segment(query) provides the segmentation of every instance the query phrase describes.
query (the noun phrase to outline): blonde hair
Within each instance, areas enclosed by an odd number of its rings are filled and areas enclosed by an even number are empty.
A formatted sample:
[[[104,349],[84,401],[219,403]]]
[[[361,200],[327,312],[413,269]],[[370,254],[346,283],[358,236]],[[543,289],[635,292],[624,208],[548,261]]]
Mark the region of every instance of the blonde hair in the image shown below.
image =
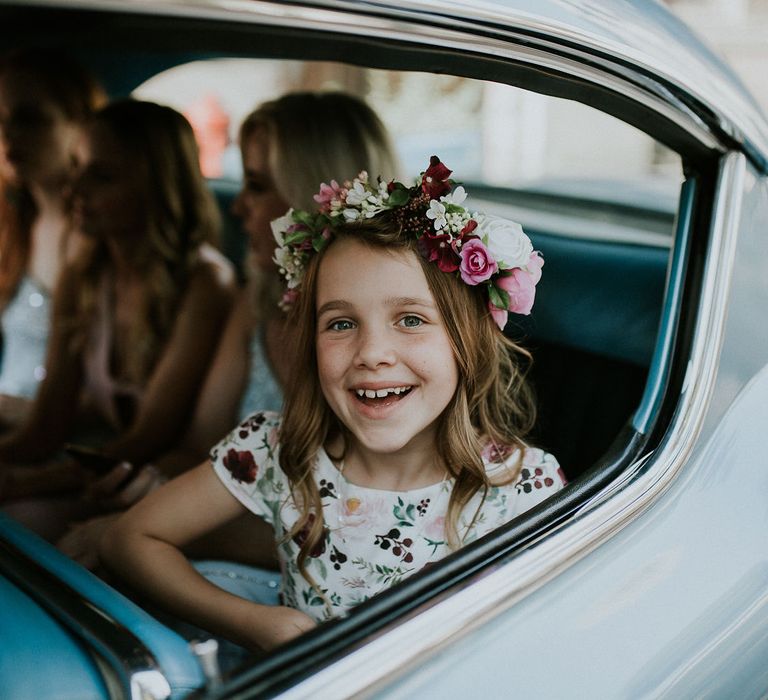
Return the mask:
[[[372,247],[411,251],[420,262],[451,342],[459,374],[457,389],[451,401],[439,419],[435,449],[454,481],[446,518],[446,539],[451,548],[459,547],[458,519],[464,508],[476,493],[487,490],[490,485],[481,456],[484,448],[492,444],[503,454],[508,447],[525,448],[524,437],[532,429],[535,419],[535,403],[517,359],[521,357],[530,359],[528,353],[503,335],[493,321],[480,288],[467,286],[454,275],[442,272],[419,253],[416,240],[406,235],[386,214],[364,223],[347,224],[334,231],[334,239],[351,237]],[[345,434],[345,429],[326,403],[315,371],[297,373],[287,390],[280,436],[280,464],[289,479],[300,516],[288,537],[303,533],[297,563],[306,580],[315,585],[305,568],[306,557],[324,536],[321,498],[312,475],[317,453],[330,438]],[[318,270],[326,251],[333,243],[311,259],[307,267],[293,319],[299,329],[297,366],[316,368],[316,299]],[[510,480],[518,474],[510,473]]]
[[[239,135],[241,146],[257,135],[263,134],[267,145],[268,166],[277,193],[291,208],[313,210],[317,205],[313,198],[318,191],[320,183],[353,178],[363,169],[389,179],[397,175],[398,163],[388,132],[374,111],[361,99],[347,93],[334,92],[293,92],[263,103],[247,116],[241,125]],[[277,275],[266,274],[258,270],[249,270],[253,298],[254,322],[277,313],[277,303],[282,293],[282,283]]]
[[[317,208],[312,196],[317,193],[320,183],[354,178],[362,169],[389,179],[397,174],[397,162],[388,133],[377,115],[363,100],[342,92],[294,92],[262,104],[243,121],[240,130],[240,142],[244,143],[260,130],[266,134],[269,168],[278,193],[291,207],[308,210]]]
[[[142,302],[135,311],[136,322],[124,348],[118,348],[118,356],[124,359],[123,372],[125,379],[143,383],[151,372],[169,334],[192,270],[198,262],[201,244],[217,242],[220,224],[218,209],[200,171],[197,147],[191,125],[181,114],[169,107],[135,100],[125,100],[111,103],[94,116],[93,124],[103,127],[121,144],[131,162],[131,170],[142,191],[142,227],[136,234],[129,262],[134,269],[140,270],[145,284]],[[76,342],[82,344],[91,325],[99,287],[105,270],[112,264],[105,241],[96,238],[79,261],[81,281],[74,323],[77,330]]]
[[[68,119],[78,123],[84,123],[92,113],[106,102],[106,95],[89,72],[67,54],[59,51],[46,49],[17,49],[0,56],[0,79],[13,74],[30,76],[45,92],[46,98],[54,102]],[[37,214],[35,204],[25,183],[4,182],[0,177],[0,308],[4,307],[12,297],[28,265],[31,245],[31,229]]]

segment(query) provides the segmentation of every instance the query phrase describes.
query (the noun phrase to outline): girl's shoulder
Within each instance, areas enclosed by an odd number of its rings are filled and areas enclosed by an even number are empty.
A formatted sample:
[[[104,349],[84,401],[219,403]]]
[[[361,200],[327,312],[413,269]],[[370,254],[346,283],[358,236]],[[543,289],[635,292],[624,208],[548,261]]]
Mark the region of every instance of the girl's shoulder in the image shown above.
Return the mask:
[[[242,483],[253,483],[256,479],[257,473],[264,473],[268,467],[278,468],[280,414],[262,410],[249,416],[216,445],[211,449],[210,458],[216,470],[223,474],[227,473],[235,480]]]
[[[251,415],[217,445],[212,449],[210,457],[213,469],[224,485],[244,506],[274,526],[279,522],[281,505],[290,491],[290,485],[279,464],[278,430],[280,423],[279,414],[271,412],[259,412]]]

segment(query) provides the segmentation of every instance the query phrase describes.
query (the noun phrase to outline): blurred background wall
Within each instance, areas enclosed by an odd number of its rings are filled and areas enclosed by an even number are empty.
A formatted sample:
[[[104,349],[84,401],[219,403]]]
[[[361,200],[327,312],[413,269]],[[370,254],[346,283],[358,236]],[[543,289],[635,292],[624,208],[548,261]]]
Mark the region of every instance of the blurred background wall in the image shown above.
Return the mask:
[[[768,115],[768,0],[663,0],[666,5],[704,39],[706,43],[732,66],[762,106],[764,112]]]

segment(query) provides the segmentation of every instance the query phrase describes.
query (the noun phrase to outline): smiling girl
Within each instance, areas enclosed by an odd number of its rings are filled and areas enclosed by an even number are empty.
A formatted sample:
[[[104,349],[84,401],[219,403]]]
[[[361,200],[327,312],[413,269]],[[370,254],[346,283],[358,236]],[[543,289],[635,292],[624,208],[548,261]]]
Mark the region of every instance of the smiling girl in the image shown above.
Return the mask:
[[[514,357],[524,352],[502,334],[508,311],[529,313],[543,261],[518,225],[470,213],[463,206],[463,187],[451,192],[450,171],[434,156],[417,186],[371,182],[363,172],[353,183],[322,185],[318,212],[293,211],[273,224],[280,244],[275,256],[288,283],[283,305],[290,305],[298,331],[299,367],[287,392],[284,416],[257,412],[212,450],[210,461],[154,493],[120,519],[103,542],[103,557],[135,585],[174,613],[249,648],[271,648],[324,620],[337,615],[524,512],[564,485],[555,457],[527,445],[523,439],[533,422],[533,404]],[[245,507],[273,527],[282,567],[282,606],[260,606],[222,591],[200,577],[178,551],[183,545],[239,515]]]

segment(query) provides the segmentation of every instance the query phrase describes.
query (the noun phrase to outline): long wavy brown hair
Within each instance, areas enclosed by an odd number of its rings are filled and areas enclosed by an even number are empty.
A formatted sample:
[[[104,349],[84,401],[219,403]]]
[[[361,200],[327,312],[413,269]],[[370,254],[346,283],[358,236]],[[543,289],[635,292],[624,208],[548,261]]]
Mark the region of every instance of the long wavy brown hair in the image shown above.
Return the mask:
[[[121,358],[121,377],[142,384],[150,374],[169,335],[192,270],[198,263],[202,243],[217,243],[220,225],[218,209],[200,171],[197,146],[191,126],[181,114],[172,108],[153,103],[134,100],[115,101],[95,114],[93,124],[106,128],[122,146],[130,158],[132,176],[141,186],[143,222],[132,239],[128,263],[142,274],[144,284],[142,301],[135,311],[135,321],[123,348],[117,348],[117,356]],[[105,241],[95,237],[76,263],[80,284],[74,317],[64,321],[72,326],[75,348],[81,347],[93,322],[100,284],[114,264]]]
[[[84,123],[95,110],[106,102],[106,95],[87,70],[66,53],[47,49],[17,49],[0,56],[0,81],[12,74],[28,76],[45,91],[45,96],[59,106],[66,117],[78,123]],[[0,178],[0,310],[9,302],[27,268],[29,260],[31,241],[31,229],[37,214],[35,204],[25,183],[11,183]]]
[[[459,516],[476,493],[487,490],[490,484],[481,455],[488,445],[496,446],[500,456],[513,447],[524,448],[524,439],[535,423],[535,404],[521,367],[528,365],[530,354],[501,333],[492,318],[480,287],[469,287],[454,275],[445,273],[422,257],[413,238],[404,234],[395,222],[384,214],[364,223],[349,224],[334,230],[334,241],[349,236],[374,248],[411,251],[418,257],[450,340],[460,375],[456,392],[438,421],[435,450],[454,481],[446,519],[446,539],[451,549],[460,546],[461,539],[457,530]],[[297,366],[315,370],[295,374],[286,394],[280,437],[280,464],[289,479],[300,516],[287,538],[303,533],[297,564],[305,578],[315,587],[305,565],[307,557],[324,536],[323,510],[313,471],[318,452],[332,437],[345,435],[345,428],[331,410],[322,392],[317,374],[316,335],[316,301],[318,270],[327,248],[311,259],[307,267],[293,319],[300,329]],[[508,475],[512,480],[521,466],[519,460],[517,468]]]

